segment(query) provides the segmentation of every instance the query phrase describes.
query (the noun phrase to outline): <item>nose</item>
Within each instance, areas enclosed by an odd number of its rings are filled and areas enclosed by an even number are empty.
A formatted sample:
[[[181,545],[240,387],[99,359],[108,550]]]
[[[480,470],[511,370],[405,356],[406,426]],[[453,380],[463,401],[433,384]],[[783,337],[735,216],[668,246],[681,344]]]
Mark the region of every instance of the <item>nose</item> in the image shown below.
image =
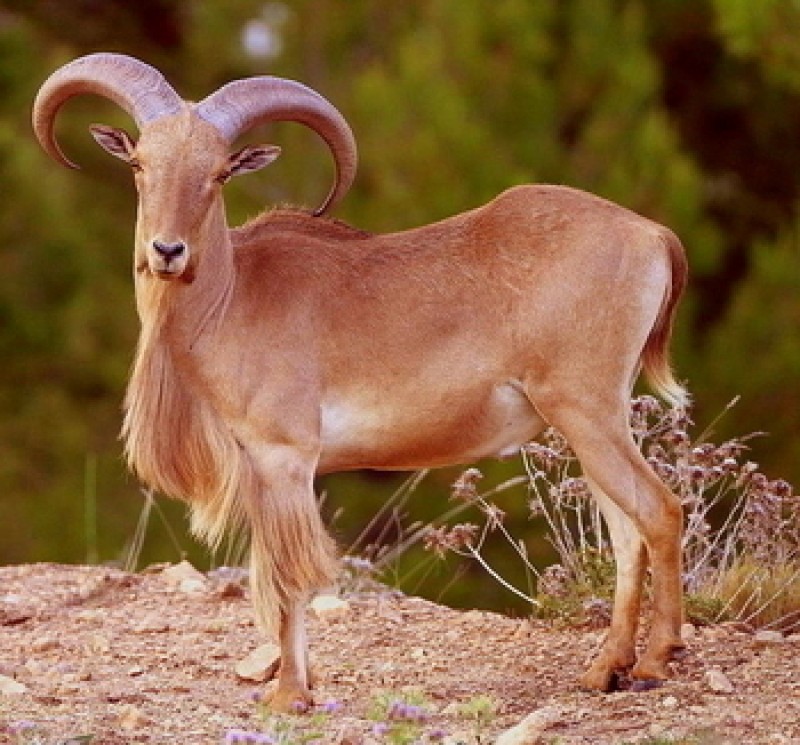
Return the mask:
[[[181,242],[166,243],[156,240],[154,240],[152,245],[154,249],[164,260],[167,265],[174,259],[181,257],[185,253],[186,249],[185,243]]]

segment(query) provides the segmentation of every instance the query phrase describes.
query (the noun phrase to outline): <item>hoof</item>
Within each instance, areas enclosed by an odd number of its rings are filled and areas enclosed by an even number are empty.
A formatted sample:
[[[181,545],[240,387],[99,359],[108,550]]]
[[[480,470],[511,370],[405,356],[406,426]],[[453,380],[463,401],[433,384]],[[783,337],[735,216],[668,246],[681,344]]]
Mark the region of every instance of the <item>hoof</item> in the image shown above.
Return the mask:
[[[618,671],[593,667],[581,676],[579,680],[580,687],[589,691],[597,691],[605,693],[610,693],[619,690],[620,673]]]
[[[579,682],[582,688],[607,693],[624,690],[628,672],[635,663],[635,655],[630,654],[599,655],[593,663],[581,677]]]
[[[313,699],[311,694],[308,690],[294,689],[281,689],[279,685],[273,692],[266,692],[262,699],[262,702],[266,709],[273,713],[300,714],[306,713],[313,706]]]

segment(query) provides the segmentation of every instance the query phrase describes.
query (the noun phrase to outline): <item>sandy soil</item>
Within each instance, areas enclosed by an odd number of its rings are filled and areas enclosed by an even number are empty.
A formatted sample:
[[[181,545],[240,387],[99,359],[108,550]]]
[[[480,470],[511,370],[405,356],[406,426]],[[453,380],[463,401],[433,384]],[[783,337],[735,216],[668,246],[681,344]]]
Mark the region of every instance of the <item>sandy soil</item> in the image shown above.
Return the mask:
[[[238,678],[235,669],[242,659],[265,641],[258,634],[241,580],[236,576],[174,580],[159,572],[132,575],[101,567],[30,565],[0,568],[0,692],[0,737],[0,742],[56,745],[91,735],[93,744],[246,742],[235,730],[265,734],[284,727],[281,742],[360,743],[407,742],[492,743],[531,712],[538,712],[538,726],[525,742],[602,745],[607,743],[776,744],[800,743],[800,636],[766,639],[729,625],[696,629],[689,640],[689,655],[675,665],[675,678],[662,688],[642,693],[591,694],[579,691],[575,679],[603,635],[599,630],[564,628],[477,611],[461,612],[387,591],[351,596],[347,607],[321,619],[309,613],[312,650],[319,679],[315,693],[320,708],[334,712],[278,720],[266,718],[253,699],[263,685]],[[411,739],[401,740],[394,722],[369,717],[382,691],[409,704],[422,694],[426,719]],[[480,696],[491,697],[495,710],[482,718],[473,716]]]

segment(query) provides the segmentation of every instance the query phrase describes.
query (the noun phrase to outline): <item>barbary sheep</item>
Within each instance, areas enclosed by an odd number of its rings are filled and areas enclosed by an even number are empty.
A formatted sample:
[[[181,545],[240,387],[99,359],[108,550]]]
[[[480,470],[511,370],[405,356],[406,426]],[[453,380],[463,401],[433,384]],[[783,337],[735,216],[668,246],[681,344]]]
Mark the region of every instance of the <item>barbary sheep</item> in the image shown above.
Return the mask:
[[[571,188],[542,185],[516,186],[484,206],[424,227],[390,234],[370,234],[324,216],[349,190],[357,166],[354,138],[344,118],[326,99],[298,82],[263,76],[231,82],[198,103],[183,101],[158,71],[133,57],[103,53],[81,57],[55,71],[41,87],[32,110],[35,133],[47,153],[69,166],[55,139],[54,122],[61,105],[77,94],[99,94],[117,103],[133,117],[139,129],[138,142],[119,128],[92,126],[97,143],[132,167],[139,199],[134,252],[135,296],[142,329],[124,404],[123,435],[128,463],[147,485],[191,505],[193,530],[214,545],[228,529],[245,528],[250,536],[252,597],[259,622],[279,637],[282,654],[278,685],[269,703],[274,710],[303,709],[311,700],[303,610],[311,594],[337,577],[337,553],[320,517],[312,483],[316,475],[352,469],[411,469],[466,463],[488,456],[512,454],[551,424],[565,435],[578,457],[609,527],[617,564],[617,585],[611,627],[602,649],[582,679],[586,687],[607,690],[621,669],[645,686],[668,676],[668,660],[681,645],[681,504],[650,468],[634,443],[628,421],[631,388],[642,370],[660,394],[677,406],[687,399],[668,366],[668,342],[687,271],[683,247],[671,231],[611,202]],[[233,176],[263,168],[279,155],[277,146],[251,146],[229,153],[238,135],[274,119],[297,121],[315,130],[329,145],[337,167],[334,187],[320,210],[274,209],[235,229],[227,225],[222,186]],[[637,662],[635,647],[643,580],[648,561],[652,574],[652,618],[646,647]]]

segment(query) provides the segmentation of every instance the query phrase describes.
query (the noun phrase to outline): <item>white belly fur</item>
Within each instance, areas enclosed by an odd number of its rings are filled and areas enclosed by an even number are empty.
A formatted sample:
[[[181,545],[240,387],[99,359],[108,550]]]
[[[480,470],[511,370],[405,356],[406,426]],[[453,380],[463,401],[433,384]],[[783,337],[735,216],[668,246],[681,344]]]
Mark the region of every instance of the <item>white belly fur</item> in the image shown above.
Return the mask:
[[[322,466],[324,470],[359,468],[412,468],[471,462],[486,457],[510,457],[544,428],[545,424],[523,392],[519,381],[512,380],[483,390],[448,396],[447,403],[424,401],[397,401],[366,394],[355,394],[326,401],[321,410]],[[412,442],[431,454],[430,462],[403,462],[403,454]],[[451,435],[455,430],[460,434],[455,438]]]

